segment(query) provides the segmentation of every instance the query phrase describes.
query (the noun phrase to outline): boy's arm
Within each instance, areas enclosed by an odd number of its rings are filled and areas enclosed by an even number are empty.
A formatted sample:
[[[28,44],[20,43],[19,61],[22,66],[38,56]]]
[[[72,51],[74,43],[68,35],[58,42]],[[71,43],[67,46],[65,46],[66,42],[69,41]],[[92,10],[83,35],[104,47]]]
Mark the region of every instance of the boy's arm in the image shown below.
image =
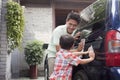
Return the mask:
[[[80,62],[80,64],[86,64],[94,60],[94,59],[95,58],[91,57],[86,59],[81,59]]]
[[[84,46],[83,43],[84,42],[80,42],[77,49],[72,49],[69,51],[74,52],[78,52],[82,50]]]
[[[75,56],[85,55],[83,54],[88,54],[88,51],[84,51],[86,52],[74,52],[71,54],[77,55]]]
[[[89,58],[86,59],[82,59],[80,60],[80,64],[85,64],[90,62],[94,60],[95,56],[94,50],[89,49],[91,48],[91,46],[88,50],[89,54]]]
[[[59,45],[55,45],[57,53],[60,49],[60,46]]]

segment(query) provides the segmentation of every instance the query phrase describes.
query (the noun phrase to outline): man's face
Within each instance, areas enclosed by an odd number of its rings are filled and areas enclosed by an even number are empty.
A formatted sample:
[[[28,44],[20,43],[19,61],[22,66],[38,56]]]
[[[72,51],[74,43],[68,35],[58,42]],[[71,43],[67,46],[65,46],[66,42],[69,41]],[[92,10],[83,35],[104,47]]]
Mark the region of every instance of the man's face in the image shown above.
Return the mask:
[[[66,22],[67,27],[67,31],[69,34],[73,33],[73,32],[77,27],[78,24],[76,20],[70,19],[67,21]]]

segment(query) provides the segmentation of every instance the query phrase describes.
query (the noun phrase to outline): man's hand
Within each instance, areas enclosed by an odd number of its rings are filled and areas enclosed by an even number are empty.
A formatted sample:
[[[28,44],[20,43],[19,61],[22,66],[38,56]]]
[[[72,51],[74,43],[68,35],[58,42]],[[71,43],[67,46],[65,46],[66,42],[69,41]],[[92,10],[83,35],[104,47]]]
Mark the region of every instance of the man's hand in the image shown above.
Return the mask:
[[[74,37],[74,40],[77,40],[80,36],[80,32],[77,32]]]

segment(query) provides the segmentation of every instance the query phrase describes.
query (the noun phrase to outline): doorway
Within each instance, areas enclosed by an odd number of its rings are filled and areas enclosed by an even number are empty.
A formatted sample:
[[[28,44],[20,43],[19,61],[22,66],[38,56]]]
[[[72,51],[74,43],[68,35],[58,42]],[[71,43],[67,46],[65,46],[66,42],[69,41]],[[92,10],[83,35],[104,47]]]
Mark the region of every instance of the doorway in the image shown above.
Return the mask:
[[[67,14],[72,11],[79,12],[78,10],[68,9],[55,9],[55,27],[56,27],[60,25],[64,25],[66,20]]]

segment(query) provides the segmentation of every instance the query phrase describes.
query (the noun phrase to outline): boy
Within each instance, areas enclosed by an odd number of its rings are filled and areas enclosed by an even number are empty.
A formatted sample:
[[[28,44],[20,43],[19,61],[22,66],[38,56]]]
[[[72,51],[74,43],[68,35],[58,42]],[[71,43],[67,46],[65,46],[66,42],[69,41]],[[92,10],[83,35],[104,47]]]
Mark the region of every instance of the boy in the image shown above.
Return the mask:
[[[50,77],[50,80],[71,80],[72,74],[72,65],[78,66],[76,65],[80,64],[85,64],[90,62],[94,60],[95,55],[93,50],[89,50],[91,49],[89,47],[88,51],[84,52],[74,52],[70,51],[73,47],[74,42],[74,38],[72,36],[68,35],[62,35],[60,38],[60,43],[59,41],[61,49],[56,53],[56,57],[55,61],[54,70]],[[89,54],[89,58],[85,59],[80,59],[80,58],[79,56],[84,54]]]

